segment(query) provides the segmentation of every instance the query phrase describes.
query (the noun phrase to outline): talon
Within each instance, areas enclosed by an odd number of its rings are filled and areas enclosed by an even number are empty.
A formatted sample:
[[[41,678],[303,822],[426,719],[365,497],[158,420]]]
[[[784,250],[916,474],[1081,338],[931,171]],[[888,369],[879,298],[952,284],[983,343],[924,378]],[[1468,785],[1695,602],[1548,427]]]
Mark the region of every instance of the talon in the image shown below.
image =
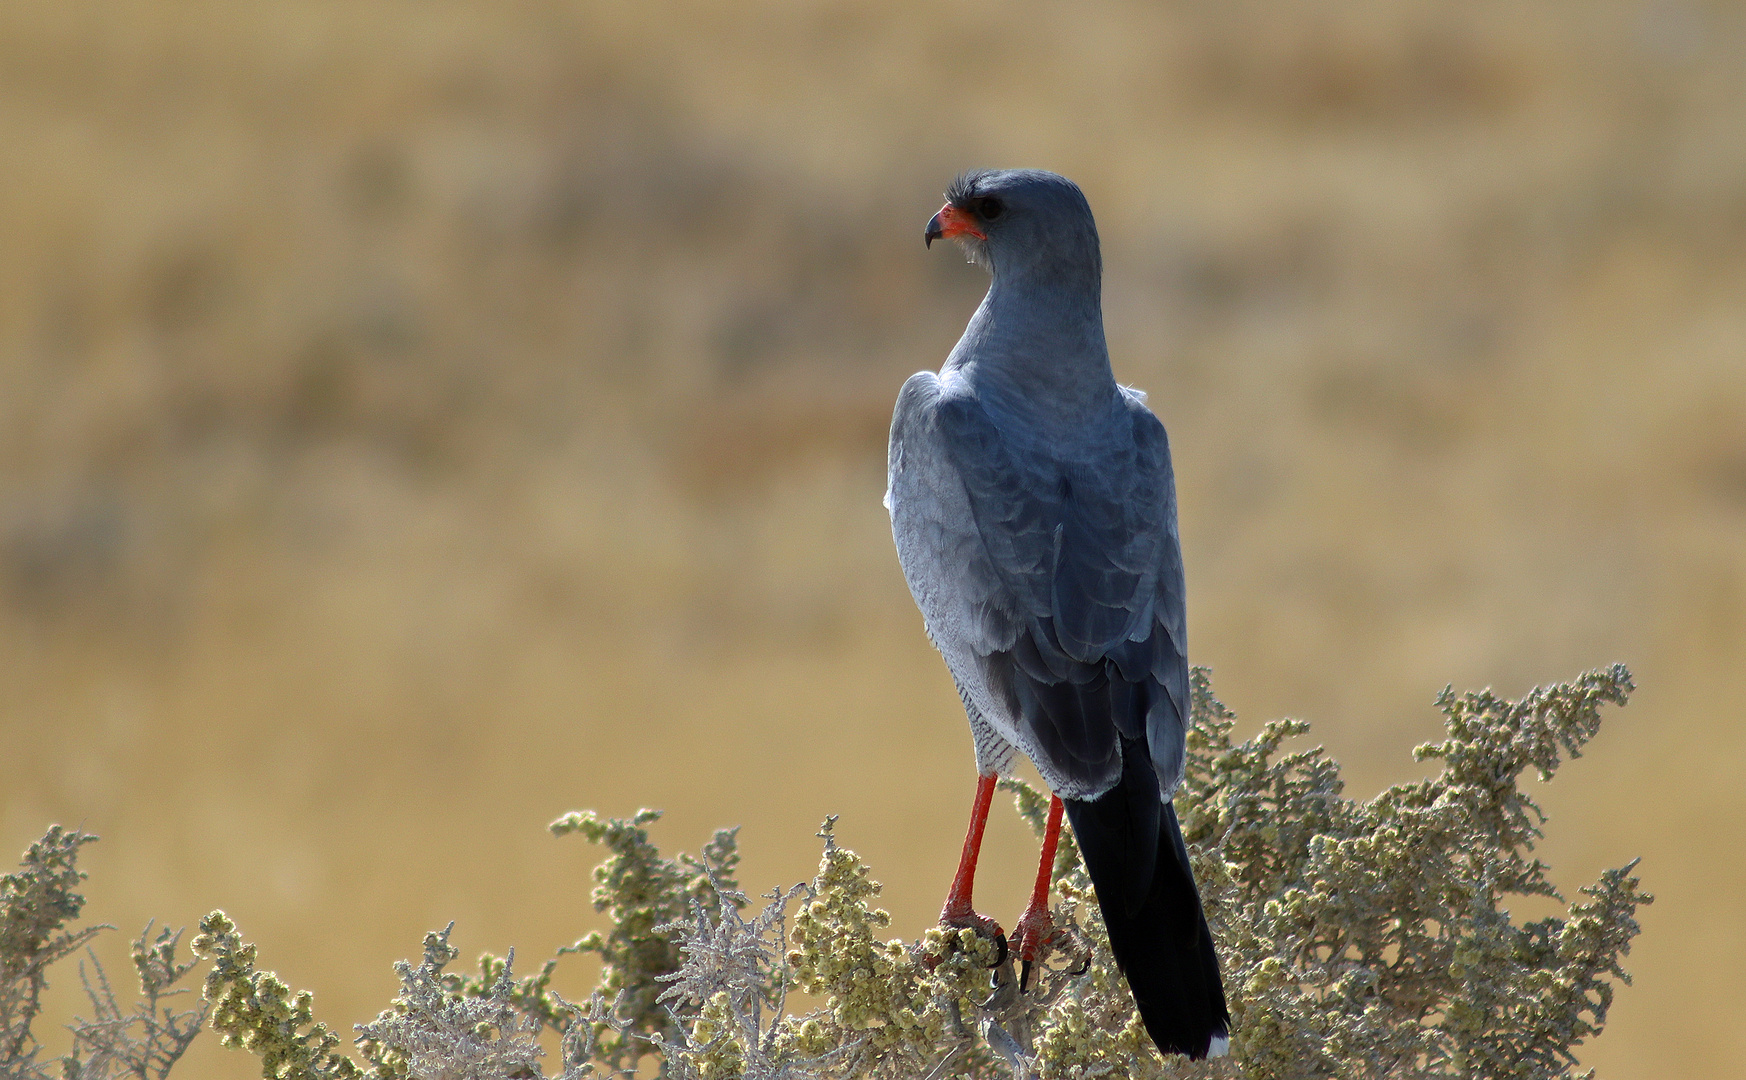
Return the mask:
[[[991,773],[979,776],[969,825],[958,869],[941,914],[940,925],[949,928],[970,928],[984,938],[992,938],[997,944],[998,958],[992,966],[997,967],[1004,962],[1008,952],[1006,937],[999,924],[992,919],[975,911],[972,905],[974,874],[985,827],[990,802],[997,784],[997,777]],[[938,964],[937,960],[928,965],[930,970]]]
[[[1044,908],[1032,908],[1027,910],[1018,922],[1013,935],[1015,950],[1019,959],[1027,963],[1039,960],[1053,947],[1059,935],[1048,910]]]
[[[1018,958],[1022,961],[1019,987],[1020,993],[1027,989],[1033,967],[1040,967],[1052,949],[1056,947],[1062,932],[1056,926],[1047,904],[1059,832],[1065,807],[1058,796],[1052,799],[1040,855],[1035,886],[1030,901],[1015,927],[1014,940]]]
[[[1076,978],[1086,973],[1091,966],[1093,955],[1091,948],[1076,934],[1068,930],[1061,929],[1052,934],[1049,945],[1053,949],[1077,956],[1078,964],[1067,971],[1069,978]]]

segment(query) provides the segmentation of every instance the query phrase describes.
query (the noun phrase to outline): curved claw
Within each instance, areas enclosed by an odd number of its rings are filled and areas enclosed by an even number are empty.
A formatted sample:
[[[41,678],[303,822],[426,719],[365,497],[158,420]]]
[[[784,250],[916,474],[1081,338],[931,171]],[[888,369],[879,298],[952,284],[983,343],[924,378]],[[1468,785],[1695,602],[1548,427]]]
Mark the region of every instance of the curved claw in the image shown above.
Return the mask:
[[[1045,933],[1039,943],[1031,948],[1029,957],[1021,960],[1019,987],[1021,993],[1029,989],[1032,969],[1042,970],[1045,962],[1052,953],[1059,952],[1076,955],[1077,962],[1073,967],[1061,969],[1072,979],[1087,973],[1091,964],[1092,951],[1069,929],[1054,926]],[[1020,944],[1020,956],[1025,957],[1027,943]]]

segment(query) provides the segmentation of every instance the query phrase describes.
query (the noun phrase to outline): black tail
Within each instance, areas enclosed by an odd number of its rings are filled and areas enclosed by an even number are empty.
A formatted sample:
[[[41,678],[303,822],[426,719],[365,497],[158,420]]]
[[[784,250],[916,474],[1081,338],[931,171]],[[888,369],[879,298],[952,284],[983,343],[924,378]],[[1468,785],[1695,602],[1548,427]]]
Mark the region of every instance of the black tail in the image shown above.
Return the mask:
[[[1092,801],[1064,800],[1065,808],[1097,895],[1116,961],[1124,974],[1150,1036],[1162,1052],[1183,1054],[1196,1059],[1225,1052],[1230,1022],[1212,939],[1195,885],[1173,804],[1160,801],[1158,784],[1143,742],[1125,740],[1123,777],[1115,788]]]

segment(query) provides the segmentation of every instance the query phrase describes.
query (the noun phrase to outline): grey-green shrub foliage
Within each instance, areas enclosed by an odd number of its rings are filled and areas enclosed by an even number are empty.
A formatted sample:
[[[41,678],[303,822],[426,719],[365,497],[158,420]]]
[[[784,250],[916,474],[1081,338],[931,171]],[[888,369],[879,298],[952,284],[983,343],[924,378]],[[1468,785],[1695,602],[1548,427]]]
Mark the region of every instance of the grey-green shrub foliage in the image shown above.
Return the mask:
[[[0,1080],[107,1080],[163,1080],[198,1033],[206,1016],[205,1004],[178,1010],[176,998],[188,992],[175,986],[195,965],[175,959],[181,932],[163,930],[154,935],[150,923],[132,945],[132,956],[140,986],[140,999],[124,1012],[94,955],[78,967],[93,1017],[77,1017],[71,1025],[72,1046],[63,1056],[45,1061],[33,1025],[39,1015],[49,966],[83,948],[107,926],[73,927],[86,901],[76,890],[87,875],[77,869],[78,850],[98,838],[81,830],[68,831],[57,825],[26,851],[17,872],[0,877]]]
[[[567,1002],[550,988],[557,956],[532,976],[516,979],[510,958],[483,957],[475,975],[449,972],[448,930],[427,935],[422,963],[397,965],[404,988],[386,1013],[359,1028],[356,1059],[341,1051],[341,1036],[314,1020],[310,998],[256,967],[256,953],[222,912],[204,919],[194,950],[213,961],[204,988],[221,1039],[254,1052],[272,1080],[529,1080],[542,1075],[547,1049],[562,1080],[654,1074],[676,1080],[963,1077],[1533,1078],[1571,1075],[1575,1048],[1602,1028],[1645,895],[1628,866],[1606,872],[1558,917],[1517,924],[1505,906],[1511,896],[1561,898],[1532,852],[1545,816],[1516,783],[1530,766],[1546,779],[1597,732],[1602,704],[1623,704],[1633,684],[1618,665],[1508,702],[1487,692],[1440,696],[1448,737],[1415,753],[1443,764],[1436,778],[1392,787],[1367,802],[1343,797],[1338,767],[1318,748],[1287,753],[1284,742],[1308,732],[1302,721],[1276,721],[1245,742],[1233,742],[1234,721],[1197,670],[1186,778],[1175,799],[1223,961],[1235,1027],[1230,1058],[1201,1064],[1154,1054],[1114,964],[1076,848],[1065,834],[1055,864],[1056,922],[1067,930],[1028,991],[1018,992],[1009,960],[993,970],[994,946],[969,931],[929,930],[919,942],[888,939],[872,871],[824,825],[821,867],[812,882],[767,895],[757,910],[737,887],[735,834],[720,831],[699,857],[663,858],[646,835],[654,810],[625,821],[572,813],[551,825],[556,834],[579,833],[610,853],[595,871],[594,907],[610,925],[562,951],[597,955],[602,974],[586,1003]],[[1040,833],[1047,795],[1010,781],[1018,812]],[[789,1010],[788,992],[808,994],[814,1008]]]

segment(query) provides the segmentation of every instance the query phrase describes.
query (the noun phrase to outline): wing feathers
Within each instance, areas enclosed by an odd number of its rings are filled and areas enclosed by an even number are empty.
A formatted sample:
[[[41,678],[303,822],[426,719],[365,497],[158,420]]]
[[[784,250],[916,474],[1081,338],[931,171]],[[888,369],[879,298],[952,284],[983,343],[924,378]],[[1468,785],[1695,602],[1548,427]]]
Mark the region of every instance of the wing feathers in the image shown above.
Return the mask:
[[[1105,429],[1089,434],[1077,455],[1061,455],[1007,436],[970,391],[925,372],[906,382],[893,423],[888,500],[901,561],[930,631],[965,693],[989,722],[1029,755],[1055,787],[1090,794],[1107,789],[1120,776],[1118,735],[1148,742],[1167,791],[1180,772],[1180,718],[1187,706],[1182,576],[1168,448],[1161,423],[1131,397],[1116,400]]]

